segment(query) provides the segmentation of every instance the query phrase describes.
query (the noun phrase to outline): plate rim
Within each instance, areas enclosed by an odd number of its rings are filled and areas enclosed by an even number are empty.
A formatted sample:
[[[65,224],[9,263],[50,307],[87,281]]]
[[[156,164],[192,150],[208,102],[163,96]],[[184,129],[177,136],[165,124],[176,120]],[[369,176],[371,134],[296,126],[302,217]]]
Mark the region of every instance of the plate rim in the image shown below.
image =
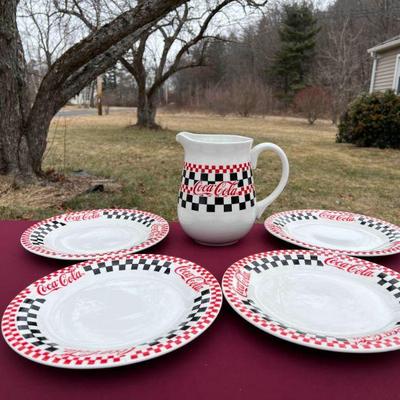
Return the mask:
[[[120,256],[135,253],[149,248],[159,243],[169,234],[170,228],[168,222],[162,217],[156,214],[146,211],[136,209],[118,208],[109,208],[107,209],[91,209],[69,212],[53,216],[37,222],[26,229],[22,234],[20,238],[20,243],[24,249],[34,254],[53,259],[75,261],[81,261],[118,255]],[[42,245],[33,245],[30,239],[31,233],[45,224],[59,220],[68,217],[78,217],[82,214],[91,213],[97,213],[110,212],[121,212],[140,213],[153,218],[156,220],[157,224],[161,226],[161,231],[155,233],[153,237],[147,239],[143,242],[130,248],[101,253],[90,253],[86,254],[74,253],[69,253],[47,249]]]
[[[394,224],[381,219],[363,214],[347,211],[320,209],[297,209],[295,210],[288,210],[275,213],[268,217],[264,222],[264,227],[269,233],[277,238],[289,243],[299,246],[306,249],[315,250],[325,250],[335,252],[346,255],[358,257],[377,257],[397,254],[400,253],[400,240],[392,243],[389,247],[379,250],[357,251],[346,250],[329,248],[298,240],[290,236],[280,229],[276,229],[276,225],[272,224],[277,217],[288,215],[286,214],[301,213],[321,213],[325,212],[339,215],[357,217],[365,217],[377,223],[382,223],[396,230],[400,233],[400,227]]]
[[[182,347],[191,342],[207,330],[214,322],[217,318],[222,307],[223,299],[223,295],[221,287],[218,281],[215,277],[209,270],[194,262],[179,257],[157,254],[145,254],[135,254],[87,260],[61,268],[35,280],[29,285],[18,293],[10,302],[3,313],[1,320],[1,330],[4,340],[11,349],[21,356],[29,360],[43,365],[60,368],[71,369],[96,369],[111,368],[134,364],[146,361],[169,353]],[[74,268],[87,266],[92,264],[110,261],[135,259],[136,258],[159,259],[165,261],[170,261],[192,267],[203,276],[207,278],[207,286],[210,292],[210,301],[207,309],[196,323],[193,332],[183,331],[185,333],[182,337],[178,336],[178,343],[171,344],[169,343],[167,348],[153,350],[149,355],[147,352],[138,351],[135,358],[129,357],[120,361],[94,365],[82,363],[78,364],[70,363],[61,363],[49,361],[50,356],[46,361],[31,355],[32,351],[24,352],[20,347],[24,340],[29,344],[29,342],[20,335],[20,340],[15,339],[14,333],[18,331],[16,318],[17,312],[24,300],[30,292],[30,288],[38,282],[43,282],[47,280],[56,278],[65,272],[69,272]],[[189,280],[182,278],[185,283],[190,287]],[[141,345],[136,345],[131,347],[129,352]],[[101,353],[108,351],[104,349],[96,351]],[[120,349],[112,349],[107,352],[117,351]],[[11,342],[10,337],[17,341]],[[88,352],[96,353],[95,349]]]
[[[261,318],[258,317],[255,312],[245,306],[238,307],[236,302],[241,302],[243,298],[233,290],[230,284],[231,275],[235,269],[243,265],[247,262],[263,256],[300,254],[305,255],[318,255],[338,258],[344,261],[354,262],[355,259],[358,264],[371,268],[379,267],[379,271],[395,275],[400,282],[400,273],[382,265],[347,255],[325,250],[289,249],[291,250],[273,250],[264,252],[256,253],[238,260],[227,268],[223,276],[221,285],[224,297],[229,304],[236,313],[249,323],[264,332],[289,342],[306,347],[327,351],[344,353],[361,354],[379,353],[400,350],[400,327],[392,329],[397,331],[392,335],[395,335],[399,343],[390,347],[372,348],[362,348],[362,342],[358,344],[353,344],[353,346],[344,348],[307,342],[292,337],[287,333],[296,328],[287,328],[281,330],[285,333],[283,334],[278,330],[272,330],[264,326],[260,322]],[[369,336],[360,336],[358,339],[365,338]],[[241,309],[246,309],[246,312]]]

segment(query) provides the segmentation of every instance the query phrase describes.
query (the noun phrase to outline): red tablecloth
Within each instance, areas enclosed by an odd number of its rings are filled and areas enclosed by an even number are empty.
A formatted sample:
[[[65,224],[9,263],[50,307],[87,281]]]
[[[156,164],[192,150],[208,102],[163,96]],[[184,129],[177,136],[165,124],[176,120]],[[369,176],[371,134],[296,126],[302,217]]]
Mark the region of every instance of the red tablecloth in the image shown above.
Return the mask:
[[[167,355],[142,363],[124,367],[100,370],[67,370],[40,365],[23,358],[10,349],[4,341],[0,339],[0,396],[4,399],[87,399],[192,399],[298,399],[400,399],[397,374],[400,363],[400,352],[354,355],[320,351],[292,344],[266,334],[244,321],[225,303],[218,318],[204,334],[189,344]],[[148,251],[154,253],[169,254],[191,260],[209,269],[220,281],[226,268],[235,261],[245,256],[262,251],[290,247],[266,233],[261,225],[255,225],[250,234],[238,244],[229,247],[215,248],[197,245],[183,233],[177,223],[172,223],[170,235],[162,242]],[[0,306],[2,311],[17,293],[35,280],[68,263],[36,256],[24,251],[19,244],[20,234],[32,223],[28,221],[0,222],[0,250],[1,260],[0,283]],[[374,259],[378,263],[400,270],[400,255]]]

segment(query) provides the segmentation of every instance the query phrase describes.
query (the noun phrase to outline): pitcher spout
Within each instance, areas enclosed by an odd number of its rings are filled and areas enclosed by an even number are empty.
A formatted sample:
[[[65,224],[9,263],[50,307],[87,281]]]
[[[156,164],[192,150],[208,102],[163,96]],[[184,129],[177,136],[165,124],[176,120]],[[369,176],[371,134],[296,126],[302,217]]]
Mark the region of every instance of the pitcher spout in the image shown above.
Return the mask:
[[[194,135],[188,132],[181,132],[176,135],[176,141],[182,145],[185,149],[185,145],[190,141],[190,136]]]
[[[176,141],[183,146],[185,154],[185,161],[188,162],[200,164],[231,164],[233,161],[244,162],[248,161],[251,147],[253,140],[247,137],[238,135],[206,134],[198,134],[187,132],[181,132],[176,135]]]

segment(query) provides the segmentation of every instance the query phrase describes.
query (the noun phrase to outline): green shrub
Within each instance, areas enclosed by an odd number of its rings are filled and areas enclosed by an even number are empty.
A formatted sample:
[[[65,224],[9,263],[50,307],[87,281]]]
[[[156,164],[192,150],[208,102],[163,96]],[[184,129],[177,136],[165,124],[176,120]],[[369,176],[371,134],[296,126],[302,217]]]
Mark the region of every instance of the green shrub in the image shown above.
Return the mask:
[[[358,146],[365,147],[394,148],[400,148],[400,96],[398,96],[392,91],[378,92],[370,94],[363,94],[353,101],[340,119],[339,129],[335,140],[340,143],[352,143]]]

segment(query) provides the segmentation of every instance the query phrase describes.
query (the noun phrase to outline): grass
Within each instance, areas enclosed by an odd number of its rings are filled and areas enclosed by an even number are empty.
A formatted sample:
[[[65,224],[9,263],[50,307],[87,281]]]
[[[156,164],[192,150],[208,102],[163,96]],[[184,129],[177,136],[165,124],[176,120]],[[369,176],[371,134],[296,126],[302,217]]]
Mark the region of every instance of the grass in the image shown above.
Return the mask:
[[[175,140],[176,131],[186,130],[194,132],[237,133],[253,137],[256,143],[267,142],[276,143],[284,149],[289,159],[291,171],[288,186],[278,199],[268,208],[264,216],[280,210],[310,208],[348,210],[379,217],[400,225],[400,152],[395,150],[368,149],[335,143],[336,128],[326,121],[318,121],[311,127],[303,119],[275,117],[259,118],[222,117],[202,114],[185,114],[159,113],[158,122],[167,130],[157,131],[136,130],[127,128],[133,122],[133,115],[125,112],[102,117],[88,116],[54,119],[50,133],[43,167],[66,173],[82,169],[96,176],[115,179],[121,186],[118,190],[76,195],[76,191],[58,201],[41,199],[42,194],[33,187],[24,190],[19,194],[9,190],[0,202],[0,218],[42,218],[71,209],[75,210],[106,207],[134,207],[155,212],[171,220],[176,220],[176,204],[184,151]],[[268,195],[278,182],[281,170],[278,158],[271,154],[262,154],[255,175],[258,198]]]

